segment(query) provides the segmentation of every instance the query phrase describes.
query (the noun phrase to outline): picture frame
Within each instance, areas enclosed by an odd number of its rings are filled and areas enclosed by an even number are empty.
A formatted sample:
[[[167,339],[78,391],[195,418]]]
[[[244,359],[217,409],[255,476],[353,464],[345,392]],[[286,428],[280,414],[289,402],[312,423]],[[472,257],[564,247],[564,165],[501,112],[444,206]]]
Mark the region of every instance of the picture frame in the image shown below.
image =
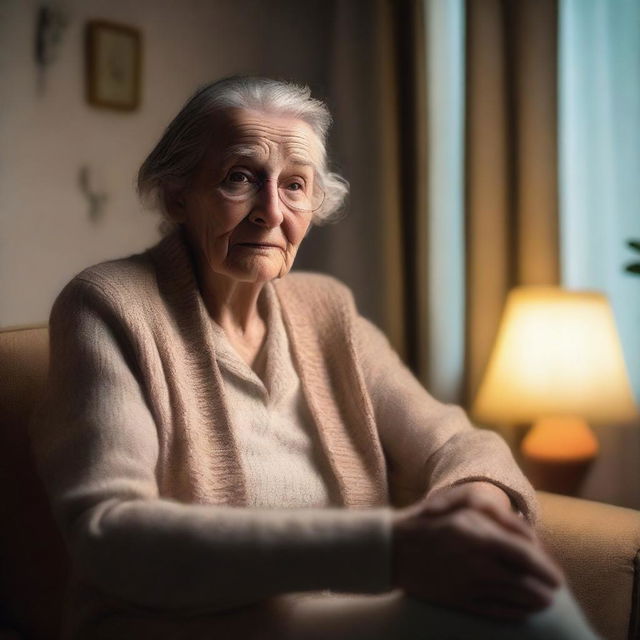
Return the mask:
[[[86,40],[86,98],[89,104],[98,107],[131,112],[139,107],[141,96],[141,80],[142,46],[140,30],[130,26],[103,20],[92,20],[87,23],[85,32]]]

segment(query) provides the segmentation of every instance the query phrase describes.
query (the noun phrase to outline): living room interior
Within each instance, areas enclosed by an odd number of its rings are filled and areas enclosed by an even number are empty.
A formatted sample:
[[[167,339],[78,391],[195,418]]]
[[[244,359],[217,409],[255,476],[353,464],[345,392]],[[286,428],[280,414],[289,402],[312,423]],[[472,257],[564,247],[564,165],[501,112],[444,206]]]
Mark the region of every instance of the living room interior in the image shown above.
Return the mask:
[[[26,425],[47,373],[47,317],[64,284],[88,265],[141,252],[161,239],[160,217],[137,198],[136,171],[169,120],[198,86],[234,74],[265,76],[304,84],[327,103],[335,120],[329,138],[330,157],[352,187],[343,217],[337,224],[312,228],[297,259],[295,268],[331,274],[351,287],[360,313],[379,326],[420,381],[438,400],[462,406],[481,428],[494,429],[505,439],[542,498],[541,537],[561,565],[595,629],[608,639],[640,638],[640,413],[640,194],[636,184],[640,161],[640,6],[632,0],[355,0],[158,0],[153,1],[7,0],[0,3],[0,83],[4,88],[0,118],[0,410],[2,565],[7,567],[0,579],[0,638],[55,638],[65,566],[63,545],[55,533],[38,479],[30,469]],[[545,317],[546,326],[512,339],[513,296],[519,293]],[[566,322],[545,314],[560,297],[578,306],[578,293],[599,305],[591,325],[584,305]],[[542,334],[549,351],[523,348]],[[532,424],[546,420],[544,434],[533,439]],[[531,373],[537,356],[540,369],[535,384]],[[562,349],[576,337],[576,351]]]

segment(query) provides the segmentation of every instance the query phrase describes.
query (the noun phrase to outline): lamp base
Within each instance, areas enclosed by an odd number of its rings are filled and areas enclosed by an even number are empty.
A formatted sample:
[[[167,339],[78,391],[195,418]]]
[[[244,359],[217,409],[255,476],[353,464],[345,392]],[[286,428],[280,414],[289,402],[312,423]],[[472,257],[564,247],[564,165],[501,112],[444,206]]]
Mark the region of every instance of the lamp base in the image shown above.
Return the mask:
[[[599,447],[596,437],[583,419],[576,417],[561,416],[539,419],[522,441],[523,468],[530,481],[536,489],[568,495],[576,495],[598,453]]]
[[[562,461],[563,462],[523,458],[523,471],[535,489],[570,496],[576,496],[594,460]]]

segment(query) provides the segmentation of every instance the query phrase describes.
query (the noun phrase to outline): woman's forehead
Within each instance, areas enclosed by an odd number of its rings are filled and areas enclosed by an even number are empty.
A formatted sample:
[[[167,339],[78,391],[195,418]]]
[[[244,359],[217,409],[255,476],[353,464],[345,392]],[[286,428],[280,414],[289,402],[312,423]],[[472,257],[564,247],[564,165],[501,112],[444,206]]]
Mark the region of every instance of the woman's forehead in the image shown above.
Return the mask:
[[[297,118],[288,116],[278,116],[240,109],[227,112],[220,122],[215,137],[218,157],[225,161],[237,158],[244,158],[258,161],[263,160],[280,159],[289,163],[314,166],[318,166],[321,158],[321,145],[316,135],[307,123]]]

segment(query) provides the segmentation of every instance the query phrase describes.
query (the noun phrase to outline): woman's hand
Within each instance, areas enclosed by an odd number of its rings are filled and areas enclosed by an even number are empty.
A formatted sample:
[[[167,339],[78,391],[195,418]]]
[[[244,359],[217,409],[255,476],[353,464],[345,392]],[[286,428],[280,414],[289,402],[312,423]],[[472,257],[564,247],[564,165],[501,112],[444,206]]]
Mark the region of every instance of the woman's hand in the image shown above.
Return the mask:
[[[458,485],[396,512],[393,523],[393,583],[411,596],[444,606],[504,619],[519,619],[550,604],[555,590],[563,581],[562,573],[543,550],[530,526],[511,510],[509,497],[497,487],[481,482]]]

